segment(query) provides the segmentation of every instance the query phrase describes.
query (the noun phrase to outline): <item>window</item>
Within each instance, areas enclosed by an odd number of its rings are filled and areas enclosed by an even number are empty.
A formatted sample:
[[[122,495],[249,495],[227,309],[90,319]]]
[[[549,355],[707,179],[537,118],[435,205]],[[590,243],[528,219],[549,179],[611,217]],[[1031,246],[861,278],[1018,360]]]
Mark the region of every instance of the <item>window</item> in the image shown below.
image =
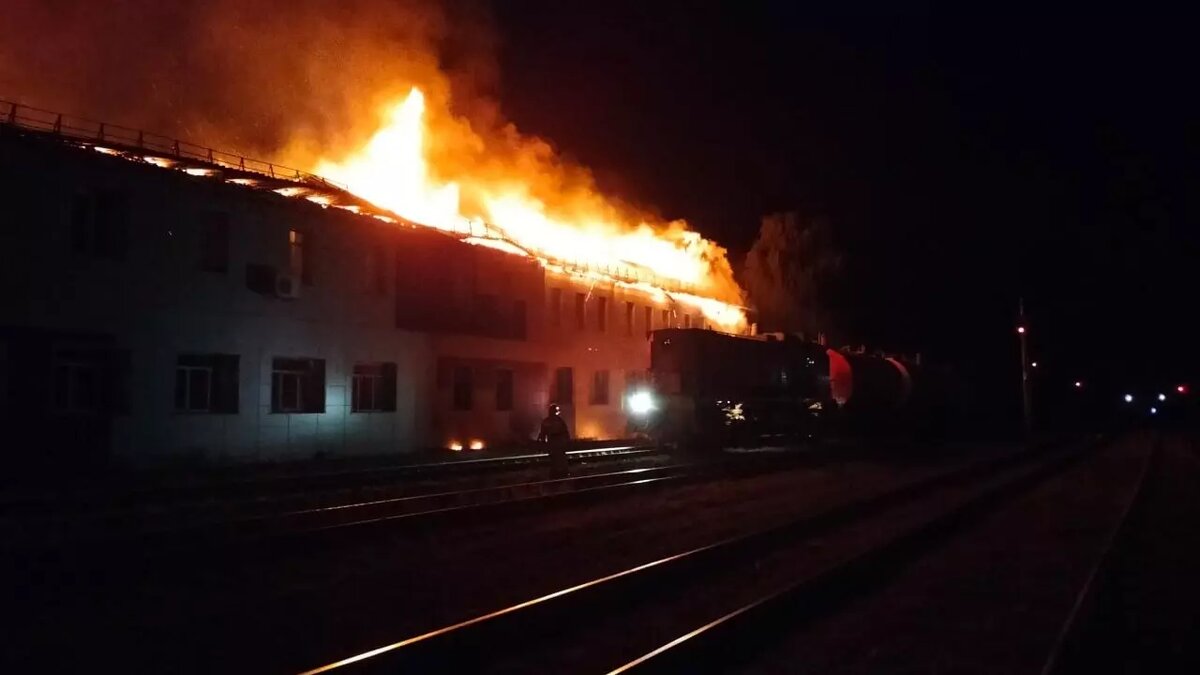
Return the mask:
[[[625,305],[625,335],[630,338],[633,335],[634,323],[634,303],[627,301]]]
[[[396,399],[397,369],[395,363],[362,363],[354,365],[351,384],[351,412],[380,412],[396,410]]]
[[[561,325],[562,321],[562,297],[563,293],[561,288],[552,288],[550,291],[549,308],[550,324],[556,327]]]
[[[589,400],[590,404],[595,405],[608,405],[609,401],[609,370],[598,370],[593,373],[592,385]]]
[[[596,325],[597,331],[602,333],[606,332],[608,311],[608,299],[602,296],[598,296],[596,304]]]
[[[306,285],[312,285],[312,273],[311,244],[308,234],[294,229],[289,231],[289,270],[292,275],[300,278],[302,283]]]
[[[496,371],[496,410],[501,411],[511,411],[513,407],[514,387],[514,374],[512,370],[508,369],[500,369]]]
[[[581,292],[577,292],[575,296],[576,327],[580,330],[584,330],[586,326],[586,298],[585,294]]]
[[[239,359],[238,355],[214,354],[182,354],[178,356],[175,374],[174,403],[177,412],[196,413],[238,413],[238,371]]]
[[[515,300],[513,304],[512,325],[512,336],[522,340],[526,338],[527,310],[527,306],[525,300]]]
[[[319,413],[325,411],[325,362],[321,359],[293,358],[274,358],[273,362],[272,383],[272,413]]]
[[[477,326],[487,331],[495,330],[498,328],[497,323],[498,318],[497,313],[497,296],[492,294],[479,294],[475,296],[474,305],[474,319]]]
[[[74,197],[71,206],[71,237],[72,247],[76,252],[94,257],[121,260],[126,257],[128,242],[129,200],[127,194],[115,191],[103,191],[93,194],[79,194]]]
[[[366,264],[364,269],[365,275],[365,284],[367,292],[379,295],[387,294],[387,248],[373,245],[367,250]]]
[[[683,328],[691,328],[691,316],[686,313],[683,317]]]
[[[207,211],[202,214],[201,229],[201,270],[223,274],[228,271],[229,263],[229,243],[230,239],[229,214],[224,212],[212,211]]]
[[[100,412],[101,363],[90,355],[73,352],[59,354],[54,367],[54,398],[55,408],[62,412]]]
[[[562,367],[555,370],[554,389],[552,393],[552,402],[562,404],[571,404],[573,401],[573,372],[571,367]]]
[[[456,366],[453,371],[453,384],[452,401],[454,410],[471,410],[473,403],[473,391],[472,372],[470,367],[466,366]]]
[[[666,309],[661,311],[661,328],[671,328],[670,312]]]
[[[52,371],[53,404],[56,411],[72,413],[123,413],[128,411],[128,391],[129,351],[83,347],[59,349],[54,352]]]
[[[652,321],[652,308],[649,306],[644,306],[643,309],[645,329],[647,332],[653,330]]]

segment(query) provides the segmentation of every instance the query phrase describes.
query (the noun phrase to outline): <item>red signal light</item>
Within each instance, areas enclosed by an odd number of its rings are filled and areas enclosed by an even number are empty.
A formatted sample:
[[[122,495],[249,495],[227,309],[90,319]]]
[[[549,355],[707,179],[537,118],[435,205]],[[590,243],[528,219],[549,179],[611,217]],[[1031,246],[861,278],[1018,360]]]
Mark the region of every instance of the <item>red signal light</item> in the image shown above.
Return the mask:
[[[1182,384],[1176,387],[1177,392],[1181,394],[1186,394],[1187,392],[1187,386]]]

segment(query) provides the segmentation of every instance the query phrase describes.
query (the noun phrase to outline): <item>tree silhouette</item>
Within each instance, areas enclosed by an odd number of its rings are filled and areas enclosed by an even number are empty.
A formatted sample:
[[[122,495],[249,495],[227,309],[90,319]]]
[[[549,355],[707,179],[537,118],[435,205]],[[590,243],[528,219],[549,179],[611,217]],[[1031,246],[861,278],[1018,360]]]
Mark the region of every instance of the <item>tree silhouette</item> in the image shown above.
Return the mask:
[[[747,255],[743,271],[743,280],[752,305],[756,309],[761,330],[801,333],[810,340],[828,334],[833,328],[831,298],[834,286],[842,267],[842,258],[833,243],[827,223],[819,219],[803,219],[795,212],[764,215],[758,236]]]

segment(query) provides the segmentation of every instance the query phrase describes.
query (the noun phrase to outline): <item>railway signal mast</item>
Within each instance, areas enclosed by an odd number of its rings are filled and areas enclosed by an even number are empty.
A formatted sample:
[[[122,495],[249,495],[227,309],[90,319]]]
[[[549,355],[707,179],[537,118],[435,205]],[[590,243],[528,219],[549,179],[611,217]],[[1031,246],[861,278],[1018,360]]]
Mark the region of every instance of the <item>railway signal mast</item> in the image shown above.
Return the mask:
[[[1028,331],[1023,302],[1023,297],[1019,301],[1017,327],[1016,331],[1019,339],[1022,383],[1022,400],[1023,426],[1026,434],[1030,434],[1032,430],[1032,412],[1031,385],[1027,345],[1027,335]]]

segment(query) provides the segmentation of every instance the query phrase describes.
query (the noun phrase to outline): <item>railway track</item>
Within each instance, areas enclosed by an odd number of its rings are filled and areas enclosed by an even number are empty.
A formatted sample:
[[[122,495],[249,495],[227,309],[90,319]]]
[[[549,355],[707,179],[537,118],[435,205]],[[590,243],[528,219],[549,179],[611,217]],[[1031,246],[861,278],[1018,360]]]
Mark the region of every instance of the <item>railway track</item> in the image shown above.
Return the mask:
[[[511,455],[406,464],[346,468],[340,470],[256,476],[217,480],[200,480],[164,485],[130,485],[99,489],[75,489],[53,490],[30,494],[9,494],[0,496],[0,512],[6,517],[18,516],[93,513],[99,508],[112,516],[152,506],[179,507],[223,501],[261,501],[265,498],[289,496],[319,490],[359,488],[414,479],[436,479],[483,474],[522,467],[532,467],[549,462],[547,453],[532,452]],[[662,454],[657,447],[646,445],[621,444],[567,451],[568,461],[573,464],[600,461],[617,461]]]
[[[637,468],[491,486],[340,503],[328,506],[271,512],[177,524],[155,529],[87,530],[84,537],[46,537],[37,532],[10,531],[5,538],[5,548],[37,554],[78,550],[101,551],[119,559],[123,549],[143,556],[148,551],[176,554],[233,547],[247,548],[264,544],[283,547],[312,545],[316,536],[328,545],[340,538],[364,537],[376,532],[395,532],[406,527],[447,527],[484,518],[500,518],[566,504],[577,505],[613,498],[623,493],[713,479],[741,476],[782,469],[804,462],[806,458],[798,454],[782,455],[775,454]]]
[[[305,675],[329,672],[565,672],[585,663],[594,666],[622,650],[618,646],[631,630],[667,638],[659,647],[632,660],[602,665],[615,671],[695,672],[697,651],[728,643],[717,636],[752,625],[803,596],[810,611],[817,611],[899,559],[919,554],[924,548],[1012,496],[1059,472],[1088,454],[1086,447],[1057,450],[1033,449],[953,469],[820,512],[784,520],[764,528],[606,575],[306,671]],[[780,568],[780,557],[802,546],[815,546],[865,527],[884,528],[881,541],[850,557],[834,556],[772,594],[742,597],[769,577],[759,566]],[[710,611],[713,602],[737,608],[691,630],[673,633],[672,629]],[[730,584],[730,573],[736,569],[741,575]],[[897,518],[906,525],[892,533]]]

